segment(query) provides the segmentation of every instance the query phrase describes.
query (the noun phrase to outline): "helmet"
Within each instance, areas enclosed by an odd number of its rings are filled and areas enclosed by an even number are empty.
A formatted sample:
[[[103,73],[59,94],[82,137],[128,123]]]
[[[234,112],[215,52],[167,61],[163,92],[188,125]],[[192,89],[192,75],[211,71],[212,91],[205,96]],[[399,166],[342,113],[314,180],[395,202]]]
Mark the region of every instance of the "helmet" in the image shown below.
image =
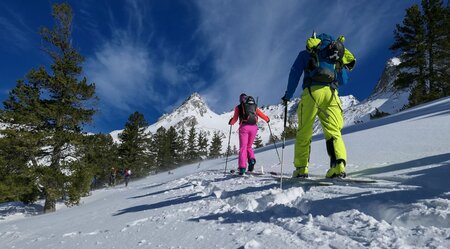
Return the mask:
[[[247,97],[248,96],[244,93],[242,93],[239,98],[240,103],[245,102]]]

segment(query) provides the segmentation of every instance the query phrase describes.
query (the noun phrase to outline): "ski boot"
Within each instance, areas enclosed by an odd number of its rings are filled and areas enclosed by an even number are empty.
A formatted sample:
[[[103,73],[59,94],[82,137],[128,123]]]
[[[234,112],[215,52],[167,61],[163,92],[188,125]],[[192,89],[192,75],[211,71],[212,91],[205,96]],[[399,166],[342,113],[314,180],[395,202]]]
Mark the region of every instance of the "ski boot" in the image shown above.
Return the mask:
[[[296,167],[296,171],[295,169],[292,176],[294,178],[308,178],[308,167],[306,166],[302,166],[304,167]]]
[[[246,170],[246,168],[238,168],[238,174],[241,176],[245,174]]]
[[[345,161],[340,160],[337,164],[333,166],[328,170],[326,174],[326,178],[336,178],[336,177],[340,178],[344,178],[346,177],[345,168]]]
[[[253,172],[255,164],[256,164],[256,160],[254,159],[250,159],[248,162],[248,172]]]

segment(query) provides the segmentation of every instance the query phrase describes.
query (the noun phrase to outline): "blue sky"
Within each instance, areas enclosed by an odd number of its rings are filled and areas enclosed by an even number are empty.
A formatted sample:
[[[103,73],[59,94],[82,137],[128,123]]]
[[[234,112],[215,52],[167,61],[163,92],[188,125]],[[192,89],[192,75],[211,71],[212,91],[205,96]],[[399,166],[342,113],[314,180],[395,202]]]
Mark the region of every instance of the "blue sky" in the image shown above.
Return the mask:
[[[291,65],[313,30],[337,36],[343,34],[346,38],[345,45],[357,56],[357,64],[351,75],[351,82],[339,90],[341,95],[352,94],[360,100],[368,97],[380,76],[386,60],[393,56],[388,48],[393,42],[393,32],[395,25],[403,20],[406,8],[420,1],[374,0],[325,0],[319,1],[281,0],[197,0],[78,0],[68,2],[74,10],[73,35],[73,44],[85,58],[84,75],[97,86],[97,94],[100,99],[94,121],[86,130],[94,132],[109,132],[116,129],[122,129],[129,115],[135,111],[142,112],[149,123],[154,123],[163,114],[171,111],[193,92],[200,93],[213,111],[220,113],[231,110],[236,103],[241,92],[259,97],[260,104],[276,104],[284,94]],[[4,101],[18,79],[22,79],[30,69],[51,63],[48,57],[40,50],[41,40],[38,33],[39,27],[53,25],[50,6],[56,1],[40,0],[2,0],[0,5],[0,99]],[[294,96],[300,96],[299,88]]]

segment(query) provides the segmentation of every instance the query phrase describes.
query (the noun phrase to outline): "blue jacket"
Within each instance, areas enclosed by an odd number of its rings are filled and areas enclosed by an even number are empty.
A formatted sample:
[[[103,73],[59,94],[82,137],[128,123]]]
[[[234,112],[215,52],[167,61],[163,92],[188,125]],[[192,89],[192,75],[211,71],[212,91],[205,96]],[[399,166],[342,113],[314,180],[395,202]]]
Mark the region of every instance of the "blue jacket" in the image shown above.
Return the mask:
[[[304,71],[305,73],[302,88],[304,89],[306,88],[305,83],[305,79],[309,78],[309,72],[306,71],[305,70],[308,64],[311,54],[307,51],[303,49],[298,55],[294,63],[291,68],[288,81],[287,89],[285,95],[286,99],[291,99],[298,85],[300,79]],[[339,85],[345,85],[348,80],[348,76],[346,70],[343,69],[337,74]],[[329,83],[317,82],[312,82],[311,85],[329,85]]]

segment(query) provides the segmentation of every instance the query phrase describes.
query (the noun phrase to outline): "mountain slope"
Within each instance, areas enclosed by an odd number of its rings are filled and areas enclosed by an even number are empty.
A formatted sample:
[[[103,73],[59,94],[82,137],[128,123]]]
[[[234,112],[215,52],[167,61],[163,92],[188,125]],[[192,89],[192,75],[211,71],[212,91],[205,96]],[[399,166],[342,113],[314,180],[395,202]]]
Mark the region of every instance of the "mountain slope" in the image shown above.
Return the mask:
[[[386,63],[384,71],[371,96],[364,101],[360,102],[352,95],[340,97],[344,114],[344,125],[348,126],[361,123],[365,123],[370,121],[370,114],[374,113],[376,109],[390,114],[397,113],[407,104],[409,92],[409,90],[399,91],[394,88],[393,83],[398,74],[397,66],[399,62],[398,58],[393,58]],[[209,141],[211,141],[214,132],[219,132],[223,139],[222,144],[222,148],[225,153],[228,142],[229,127],[228,122],[233,115],[233,111],[227,112],[219,115],[210,109],[203,98],[197,93],[193,93],[190,97],[185,100],[180,106],[170,113],[164,115],[155,123],[149,126],[146,131],[153,133],[160,127],[168,128],[173,125],[177,130],[184,128],[187,132],[194,124],[198,132],[205,132]],[[260,106],[263,112],[269,116],[271,120],[270,125],[271,131],[265,122],[260,120],[259,125],[259,134],[264,144],[269,143],[272,131],[273,135],[280,138],[283,131],[284,119],[284,106],[280,104]],[[293,126],[297,126],[297,109],[300,98],[294,98],[288,104],[288,119]],[[238,125],[232,128],[230,142],[231,146],[239,147],[238,134]],[[322,132],[320,124],[318,120],[315,121],[313,134],[317,134]],[[118,135],[122,130],[118,130],[111,133],[116,142],[118,140]],[[234,108],[230,106],[230,111]]]
[[[228,121],[233,115],[233,111],[227,112],[219,115],[212,111],[207,105],[205,100],[197,93],[194,93],[184,101],[180,106],[170,113],[162,115],[156,123],[150,125],[146,131],[154,134],[159,127],[163,127],[167,129],[172,126],[178,130],[183,128],[187,131],[194,125],[197,132],[205,132],[209,141],[212,139],[214,132],[219,132],[223,138],[222,147],[224,152],[228,143],[228,138],[229,128]],[[282,134],[284,121],[284,107],[282,104],[259,107],[261,110],[270,117],[271,121],[270,123],[273,134],[279,138]],[[271,135],[268,126],[261,118],[258,123],[259,129],[258,133],[265,144],[268,143]],[[296,98],[289,102],[289,118],[295,126],[297,122],[297,117],[296,110],[300,99]],[[359,102],[352,96],[342,96],[341,100],[343,104],[343,108],[349,108]],[[238,132],[238,125],[236,124],[232,129],[232,133],[230,142],[231,146],[239,147]],[[110,132],[115,141],[118,142],[118,135],[122,130]],[[320,131],[319,121],[315,123],[315,129],[316,133]],[[229,108],[234,110],[234,107]]]
[[[356,105],[354,105],[346,109],[344,114],[346,126],[359,123],[364,123],[370,121],[370,114],[374,113],[376,109],[383,112],[391,114],[401,111],[408,103],[408,98],[410,93],[410,89],[398,90],[394,88],[394,83],[399,73],[397,67],[400,63],[399,59],[394,57],[387,62],[383,72],[372,94],[365,100]]]
[[[91,196],[82,199],[81,205],[71,208],[61,208],[55,213],[18,219],[7,215],[0,225],[1,248],[87,248],[281,248],[450,248],[450,180],[450,127],[442,124],[450,123],[450,98],[446,98],[373,121],[344,128],[343,135],[349,156],[347,171],[351,177],[364,177],[378,180],[376,184],[351,184],[335,182],[333,186],[312,187],[285,183],[281,191],[278,182],[268,175],[257,177],[232,177],[223,175],[224,159],[210,160],[176,169],[170,174],[159,174],[137,181],[132,181],[128,188],[121,186],[95,191]],[[310,171],[313,175],[324,175],[328,167],[328,157],[322,136],[313,136]],[[280,171],[275,151],[270,148],[263,148],[256,151],[257,171]],[[294,147],[291,139],[284,150],[284,172],[290,173],[293,169],[292,163]],[[237,158],[231,157],[229,162],[234,162]],[[0,209],[7,210],[4,205]]]

